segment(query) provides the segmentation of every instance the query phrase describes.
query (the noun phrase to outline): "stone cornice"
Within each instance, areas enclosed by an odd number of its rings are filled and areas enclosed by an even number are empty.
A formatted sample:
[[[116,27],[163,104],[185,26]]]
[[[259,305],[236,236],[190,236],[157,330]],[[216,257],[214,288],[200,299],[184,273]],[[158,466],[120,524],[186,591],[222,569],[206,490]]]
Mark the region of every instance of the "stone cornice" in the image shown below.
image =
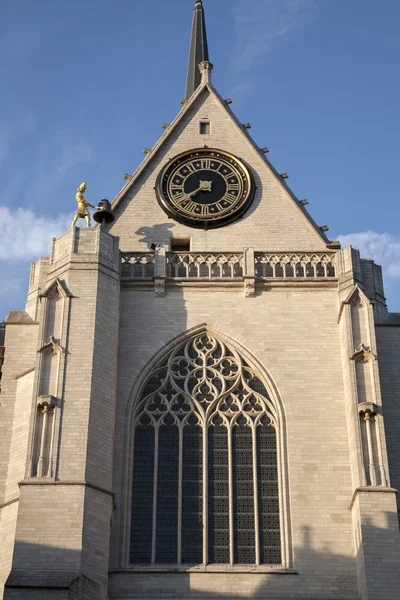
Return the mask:
[[[198,278],[194,279],[186,278],[174,278],[172,279],[166,278],[166,288],[171,290],[176,289],[193,289],[208,290],[235,289],[233,290],[243,289],[243,278],[231,279],[224,278],[218,279]],[[256,289],[261,291],[263,290],[285,288],[310,291],[317,289],[337,289],[337,281],[334,277],[327,280],[290,280],[272,279],[256,280],[255,285]],[[127,280],[121,280],[121,290],[127,290],[132,289],[144,291],[150,291],[154,290],[154,280],[125,279]]]
[[[22,486],[84,486],[111,497],[115,507],[115,494],[110,490],[96,485],[86,481],[80,480],[56,480],[52,478],[44,477],[43,478],[37,477],[33,477],[22,481],[17,485]]]
[[[368,487],[363,486],[356,488],[353,494],[351,501],[349,505],[349,510],[351,511],[353,507],[356,497],[361,493],[388,493],[397,494],[398,490],[394,488],[389,487],[377,486],[372,486]]]

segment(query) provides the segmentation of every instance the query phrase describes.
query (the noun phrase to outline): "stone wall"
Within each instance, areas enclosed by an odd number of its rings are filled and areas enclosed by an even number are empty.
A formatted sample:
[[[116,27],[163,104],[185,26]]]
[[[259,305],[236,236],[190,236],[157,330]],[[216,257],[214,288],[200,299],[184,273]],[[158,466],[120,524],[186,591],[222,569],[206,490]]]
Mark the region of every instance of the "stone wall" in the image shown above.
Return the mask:
[[[323,289],[313,290],[306,283],[256,292],[256,298],[245,298],[241,283],[235,290],[218,283],[192,289],[189,285],[178,288],[167,285],[165,298],[154,298],[154,290],[147,291],[122,290],[118,378],[118,397],[116,423],[114,475],[117,509],[114,519],[114,532],[111,553],[113,571],[123,567],[124,549],[120,546],[130,525],[123,513],[126,495],[130,493],[129,467],[125,459],[131,453],[128,446],[131,408],[141,373],[157,353],[174,339],[204,323],[214,336],[238,345],[263,365],[276,386],[284,408],[287,431],[287,467],[289,471],[289,567],[300,574],[280,575],[235,573],[147,574],[112,574],[110,598],[152,598],[174,593],[186,598],[241,597],[244,591],[254,598],[297,593],[296,598],[356,598],[357,590],[354,538],[349,505],[352,495],[346,422],[344,415],[344,390],[339,337],[337,291],[335,284],[327,283]]]
[[[192,251],[242,251],[243,247],[253,247],[265,251],[314,251],[326,249],[326,243],[311,223],[304,208],[294,200],[288,187],[260,153],[256,151],[245,129],[237,125],[215,95],[205,90],[171,133],[167,132],[168,137],[160,149],[147,159],[141,174],[131,187],[121,198],[115,210],[116,220],[110,229],[111,233],[120,237],[120,248],[124,251],[144,250],[150,242],[169,243],[171,237],[191,239]],[[155,185],[158,172],[166,162],[181,152],[205,145],[230,152],[244,160],[254,171],[257,188],[255,198],[249,210],[236,222],[215,230],[193,229],[169,219],[156,200]],[[212,133],[201,136],[199,124],[202,119],[210,119]]]

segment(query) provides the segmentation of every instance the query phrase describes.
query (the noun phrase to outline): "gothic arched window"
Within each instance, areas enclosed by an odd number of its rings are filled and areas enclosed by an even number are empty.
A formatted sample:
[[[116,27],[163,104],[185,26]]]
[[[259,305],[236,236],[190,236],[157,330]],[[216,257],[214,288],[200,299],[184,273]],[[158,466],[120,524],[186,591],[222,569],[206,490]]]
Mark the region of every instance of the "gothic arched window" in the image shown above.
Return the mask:
[[[134,564],[226,564],[277,565],[282,563],[281,546],[277,457],[276,412],[259,374],[237,352],[205,332],[177,346],[146,379],[134,416],[134,442],[131,522],[130,562]]]

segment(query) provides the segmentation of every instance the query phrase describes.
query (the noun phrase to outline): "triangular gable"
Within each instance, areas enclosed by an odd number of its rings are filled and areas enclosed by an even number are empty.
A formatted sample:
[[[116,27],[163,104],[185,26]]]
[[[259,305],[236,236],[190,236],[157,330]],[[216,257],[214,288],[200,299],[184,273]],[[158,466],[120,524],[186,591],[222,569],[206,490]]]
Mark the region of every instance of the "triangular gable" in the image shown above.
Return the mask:
[[[256,155],[261,169],[265,169],[274,180],[276,184],[282,191],[292,206],[295,212],[313,236],[317,235],[317,240],[314,236],[313,250],[317,244],[320,248],[329,246],[333,249],[338,249],[337,245],[330,246],[330,241],[320,228],[311,217],[292,191],[266,157],[241,123],[213,86],[209,83],[203,83],[185,104],[182,109],[152,149],[132,176],[126,183],[114,199],[112,206],[115,212],[123,200],[128,196],[132,202],[133,196],[130,192],[144,172],[148,173],[151,169],[152,162],[167,151],[168,145],[185,117],[194,106],[205,91],[215,100],[220,109],[228,118],[230,122],[235,128],[239,137],[245,141],[250,151]],[[293,250],[308,250],[308,248],[293,248]],[[109,228],[114,232],[114,225]],[[117,228],[116,235],[121,235]]]
[[[354,303],[358,298],[361,302],[367,306],[372,304],[371,300],[367,297],[363,290],[360,288],[358,284],[355,284],[346,298],[346,299],[341,302],[339,310],[338,318],[338,322],[340,322],[341,317],[345,305],[350,305]]]
[[[183,118],[190,109],[195,103],[198,97],[201,95],[205,88],[211,89],[209,85],[207,84],[199,87],[189,100],[183,105],[183,107],[176,117],[156,143],[139,166],[114,199],[112,203],[112,210],[115,210],[121,201],[143,172],[154,159],[159,150],[162,148]]]
[[[361,302],[367,304],[365,305],[372,304],[370,300],[359,286],[360,285],[356,284],[347,297],[342,303],[343,304],[353,304],[357,297],[359,298]]]
[[[57,278],[46,288],[46,289],[40,296],[41,298],[45,297],[50,298],[56,290],[60,297],[72,297],[72,295],[63,281]]]

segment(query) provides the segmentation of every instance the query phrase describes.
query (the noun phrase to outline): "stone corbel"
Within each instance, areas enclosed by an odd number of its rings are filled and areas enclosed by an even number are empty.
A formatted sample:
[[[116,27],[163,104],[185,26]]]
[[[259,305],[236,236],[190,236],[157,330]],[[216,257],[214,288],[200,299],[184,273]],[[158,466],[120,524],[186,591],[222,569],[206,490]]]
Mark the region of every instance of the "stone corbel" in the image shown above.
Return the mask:
[[[361,361],[365,363],[374,362],[372,361],[377,360],[377,356],[373,354],[370,347],[365,345],[362,343],[355,348],[355,352],[353,354],[350,358],[355,361]]]
[[[43,345],[38,351],[39,352],[43,352],[50,349],[53,354],[54,355],[61,354],[65,351],[60,344],[54,337],[55,336],[51,335],[50,338],[49,342]]]
[[[255,263],[254,248],[244,248],[244,294],[246,298],[250,298],[255,296]]]
[[[54,396],[45,394],[47,395],[42,395],[38,397],[37,402],[37,406],[45,407],[50,408],[55,408],[57,404],[56,398]]]
[[[255,278],[253,277],[244,277],[244,294],[246,298],[250,298],[255,297]]]
[[[366,413],[368,413],[372,415],[374,414],[378,414],[379,410],[378,406],[375,403],[371,402],[364,402],[359,404],[358,403],[358,408],[359,414]]]
[[[158,298],[164,298],[166,295],[166,277],[155,277],[154,279],[155,291],[155,297]]]

